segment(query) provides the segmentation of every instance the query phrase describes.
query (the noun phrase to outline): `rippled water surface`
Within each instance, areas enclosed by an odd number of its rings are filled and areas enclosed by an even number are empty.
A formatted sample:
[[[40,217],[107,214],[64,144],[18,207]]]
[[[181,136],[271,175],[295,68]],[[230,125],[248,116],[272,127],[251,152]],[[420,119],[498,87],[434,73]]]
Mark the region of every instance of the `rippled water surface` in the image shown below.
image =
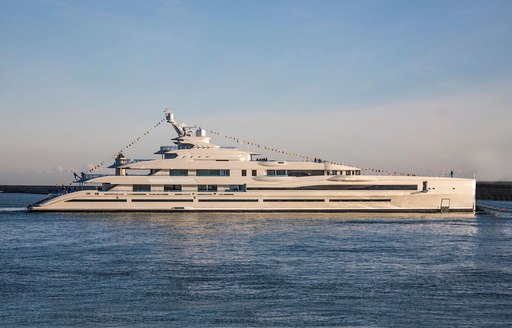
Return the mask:
[[[512,321],[512,202],[488,202],[480,204],[489,211],[475,216],[436,215],[420,216],[376,216],[328,214],[158,214],[150,213],[86,214],[26,213],[20,208],[40,199],[38,195],[0,194],[0,322],[2,327],[33,326],[97,326],[120,327],[155,326],[241,327],[250,326],[348,326],[397,327],[454,326],[509,326]]]

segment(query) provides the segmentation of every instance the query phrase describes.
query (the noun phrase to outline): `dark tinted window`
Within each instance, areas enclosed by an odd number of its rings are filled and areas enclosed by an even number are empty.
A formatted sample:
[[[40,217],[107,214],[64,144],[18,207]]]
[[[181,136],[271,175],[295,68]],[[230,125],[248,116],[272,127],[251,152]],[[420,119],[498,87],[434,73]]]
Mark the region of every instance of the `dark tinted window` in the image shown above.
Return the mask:
[[[175,153],[171,153],[169,154],[164,154],[164,159],[173,159],[177,157],[178,155]]]
[[[182,190],[182,185],[164,185],[164,191],[171,192],[181,192]]]
[[[196,175],[199,176],[230,176],[230,170],[211,170],[199,169],[196,171]]]
[[[198,185],[198,192],[217,192],[217,185]]]
[[[170,170],[170,175],[173,176],[188,176],[188,170],[184,169],[172,169],[174,170]]]
[[[133,187],[133,191],[136,192],[146,192],[151,191],[151,186],[146,184],[134,184]]]

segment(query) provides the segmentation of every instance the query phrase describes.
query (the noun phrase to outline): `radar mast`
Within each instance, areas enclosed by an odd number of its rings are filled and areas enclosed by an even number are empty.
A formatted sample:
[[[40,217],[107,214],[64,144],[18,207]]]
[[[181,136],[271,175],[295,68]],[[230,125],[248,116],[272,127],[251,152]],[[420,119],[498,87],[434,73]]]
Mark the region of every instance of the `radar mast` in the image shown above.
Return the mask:
[[[183,137],[187,136],[186,128],[187,128],[185,124],[183,123],[181,124],[175,121],[174,119],[174,115],[172,112],[168,112],[166,109],[165,114],[167,122],[171,124],[175,130],[179,137]]]

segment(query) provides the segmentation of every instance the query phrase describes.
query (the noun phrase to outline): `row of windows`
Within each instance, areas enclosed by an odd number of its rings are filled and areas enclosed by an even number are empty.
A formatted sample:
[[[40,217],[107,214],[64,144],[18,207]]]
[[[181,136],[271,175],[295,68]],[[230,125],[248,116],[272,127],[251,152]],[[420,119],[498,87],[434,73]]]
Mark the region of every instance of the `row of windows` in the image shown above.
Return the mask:
[[[219,170],[201,169],[197,169],[199,170],[196,170],[196,175],[199,176],[230,176],[230,171],[229,169]],[[188,176],[189,174],[188,170],[186,169],[171,169],[169,173],[170,176]]]
[[[193,199],[132,199],[132,202],[193,202]]]
[[[205,170],[199,169],[197,170],[196,171],[196,175],[199,176],[230,176],[230,170]]]
[[[124,199],[73,199],[69,200],[66,200],[66,202],[125,202],[128,200]]]
[[[346,173],[346,175],[361,175],[361,171],[357,170],[353,170],[351,171],[345,171]]]
[[[343,173],[346,175],[360,175],[361,171],[357,170],[345,171],[340,171],[332,170],[328,171],[320,170],[267,170],[266,172],[268,176],[291,176],[295,177],[308,176],[320,176],[325,174],[330,175],[342,175]],[[199,169],[195,171],[197,176],[230,176],[230,170],[228,169],[217,170],[203,169]],[[190,172],[186,169],[172,169],[168,171],[170,176],[188,176]],[[241,170],[241,176],[247,176],[247,170],[243,169],[245,170]],[[251,170],[251,176],[257,176],[257,170]]]
[[[218,185],[197,185],[197,192],[218,192]],[[133,192],[151,192],[151,185],[147,184],[134,184],[132,188]],[[163,185],[163,192],[182,192],[183,190],[182,185]],[[226,189],[221,191],[231,192],[246,191],[246,185],[229,185]]]
[[[341,175],[345,172],[345,175],[360,175],[362,171],[356,170],[346,171],[328,170],[330,171],[318,170],[267,170],[267,176],[291,176],[295,177],[308,176],[320,176],[325,174],[328,175]]]
[[[367,185],[345,184],[343,185],[317,185],[294,187],[250,187],[248,188],[244,185],[229,185],[227,189],[222,191],[234,191],[232,192],[251,190],[418,190],[418,185]],[[197,185],[197,192],[218,192],[218,185]],[[151,192],[151,185],[145,184],[133,184],[133,192]],[[182,185],[164,185],[162,189],[166,192],[182,192]]]
[[[361,171],[356,170],[348,171],[339,171],[333,170],[329,171],[319,170],[267,170],[267,175],[272,176],[292,176],[296,177],[305,176],[319,176],[324,175],[325,172],[328,175],[341,175],[343,172],[347,175],[360,175]],[[197,176],[230,176],[230,169],[221,170],[217,170],[199,169],[195,171]],[[169,173],[170,176],[188,176],[189,174],[188,169],[172,169]],[[247,170],[243,169],[245,170],[241,170],[241,176],[247,176]],[[257,176],[257,170],[251,170],[251,176]]]
[[[193,202],[193,199],[132,199],[131,202]],[[329,202],[391,202],[391,199],[330,199]],[[324,202],[324,199],[263,199],[263,202]],[[199,199],[198,202],[258,202],[258,199]],[[65,202],[126,202],[126,199],[72,199]]]
[[[270,176],[297,176],[295,177],[304,176],[319,176],[324,175],[324,171],[322,170],[267,170],[267,175]]]
[[[250,187],[246,189],[250,190],[417,190],[417,185],[364,185],[346,184],[344,185],[318,185],[295,187]]]

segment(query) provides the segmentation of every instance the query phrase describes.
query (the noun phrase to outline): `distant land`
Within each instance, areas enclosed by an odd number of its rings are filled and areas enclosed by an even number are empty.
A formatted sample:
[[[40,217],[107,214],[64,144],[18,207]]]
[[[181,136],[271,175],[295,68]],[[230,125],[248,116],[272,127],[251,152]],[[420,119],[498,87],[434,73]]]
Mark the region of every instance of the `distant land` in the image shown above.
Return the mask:
[[[477,181],[476,198],[480,200],[489,200],[512,201],[512,181]],[[69,191],[73,191],[83,189],[93,190],[97,188],[93,186],[78,187],[76,186],[67,186],[67,187],[52,185],[0,185],[0,192],[13,193],[24,193],[45,194],[56,193],[65,188]]]

